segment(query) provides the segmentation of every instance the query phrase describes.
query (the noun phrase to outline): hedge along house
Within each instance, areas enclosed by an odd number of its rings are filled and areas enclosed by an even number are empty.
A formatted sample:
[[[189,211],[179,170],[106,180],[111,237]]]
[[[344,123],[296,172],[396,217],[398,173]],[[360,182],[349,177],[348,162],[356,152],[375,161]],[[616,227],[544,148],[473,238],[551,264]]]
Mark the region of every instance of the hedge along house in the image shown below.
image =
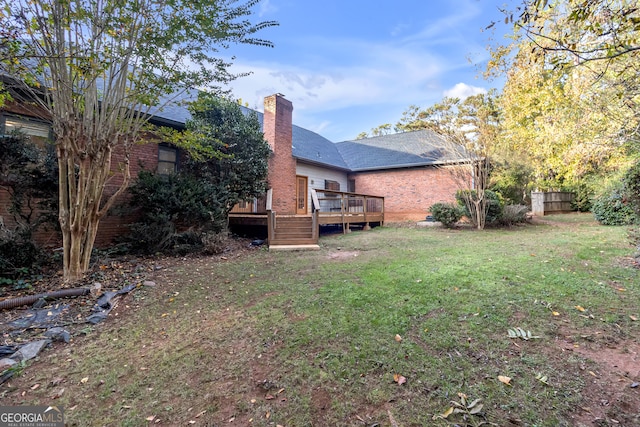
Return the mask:
[[[432,131],[418,131],[338,143],[334,143],[312,131],[293,125],[292,120],[293,105],[284,96],[277,94],[265,98],[264,113],[257,115],[262,122],[264,134],[273,151],[269,164],[268,180],[270,189],[264,198],[239,204],[231,211],[229,225],[257,225],[266,227],[270,248],[317,247],[320,225],[337,224],[346,232],[355,226],[364,228],[389,221],[423,220],[433,202],[454,201],[454,194],[458,187],[447,170],[448,165],[464,163],[465,159],[448,155],[445,150],[446,142]],[[140,169],[155,170],[159,173],[171,173],[179,169],[180,151],[169,145],[150,143],[135,146],[131,156],[131,174],[135,177]],[[0,134],[15,129],[20,129],[34,138],[44,136],[48,131],[46,118],[16,105],[8,105],[0,111]],[[127,233],[127,219],[116,215],[110,215],[101,220],[96,243],[97,247],[109,245],[114,237]],[[151,120],[153,124],[182,129],[190,116],[188,110],[179,103],[155,112]],[[122,179],[117,164],[123,154],[115,152],[113,156],[113,174],[106,186],[116,188]],[[0,216],[9,218],[7,194],[0,191]],[[53,237],[39,236],[41,242]]]

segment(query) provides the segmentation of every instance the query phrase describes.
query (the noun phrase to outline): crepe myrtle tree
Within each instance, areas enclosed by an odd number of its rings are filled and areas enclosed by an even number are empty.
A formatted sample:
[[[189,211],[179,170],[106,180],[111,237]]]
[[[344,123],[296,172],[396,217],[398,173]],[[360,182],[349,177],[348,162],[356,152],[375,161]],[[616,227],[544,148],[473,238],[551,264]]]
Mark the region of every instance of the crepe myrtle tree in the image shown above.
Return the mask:
[[[220,57],[220,51],[236,43],[271,46],[270,42],[254,37],[257,32],[277,24],[271,21],[252,23],[248,19],[260,0],[128,0],[116,1],[94,0],[0,0],[0,70],[5,88],[15,101],[31,104],[52,122],[59,170],[59,217],[64,249],[64,276],[67,281],[78,279],[87,270],[99,222],[130,182],[128,149],[144,135],[145,125],[151,116],[193,88],[207,88],[214,92],[237,76],[229,72],[230,63]],[[105,185],[112,177],[116,166],[123,179],[113,181],[114,191],[105,192]],[[117,165],[111,166],[114,149],[125,154]]]
[[[458,189],[458,196],[463,201],[472,223],[478,229],[484,229],[489,207],[486,191],[489,187],[491,167],[490,158],[494,151],[496,138],[499,128],[499,116],[496,106],[496,92],[492,90],[487,93],[478,94],[463,99],[445,97],[442,101],[424,109],[411,105],[394,128],[399,132],[427,129],[434,131],[442,137],[441,153],[445,161],[440,167],[449,174],[454,184]]]

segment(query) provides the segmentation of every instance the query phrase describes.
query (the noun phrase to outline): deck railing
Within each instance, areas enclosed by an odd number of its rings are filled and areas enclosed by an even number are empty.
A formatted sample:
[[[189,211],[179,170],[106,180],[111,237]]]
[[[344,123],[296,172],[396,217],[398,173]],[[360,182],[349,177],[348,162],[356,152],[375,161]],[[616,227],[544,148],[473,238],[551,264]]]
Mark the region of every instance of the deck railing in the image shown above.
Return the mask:
[[[321,216],[326,213],[374,213],[379,214],[384,212],[384,197],[366,195],[355,193],[337,191],[320,189],[312,189],[312,193],[316,192],[312,197],[312,212],[319,211]],[[264,214],[271,209],[270,204],[271,196],[270,191],[265,196],[255,199],[251,202],[243,202],[236,205],[231,211],[231,213],[247,213]]]
[[[384,197],[365,195],[361,194],[328,190],[315,190],[318,196],[319,208],[320,212],[343,212],[380,213],[384,212]]]
[[[311,189],[311,215],[313,219],[313,230],[318,231],[318,225],[341,224],[345,232],[349,230],[350,225],[359,224],[368,229],[370,223],[377,223],[382,225],[384,221],[384,197],[367,195],[356,193],[319,189]],[[243,218],[247,220],[263,217],[271,230],[275,230],[277,226],[276,213],[271,206],[272,194],[270,189],[266,195],[248,206],[236,206],[230,213],[235,218]]]
[[[259,198],[255,198],[251,201],[246,201],[240,202],[234,206],[230,212],[232,213],[249,214],[264,214],[267,210],[266,203],[267,205],[267,199],[265,195]]]
[[[348,230],[350,224],[359,223],[364,223],[367,228],[371,222],[376,222],[382,224],[384,220],[384,197],[366,195],[362,194],[329,190],[316,190],[319,207],[319,224],[337,224],[342,223],[344,231]]]

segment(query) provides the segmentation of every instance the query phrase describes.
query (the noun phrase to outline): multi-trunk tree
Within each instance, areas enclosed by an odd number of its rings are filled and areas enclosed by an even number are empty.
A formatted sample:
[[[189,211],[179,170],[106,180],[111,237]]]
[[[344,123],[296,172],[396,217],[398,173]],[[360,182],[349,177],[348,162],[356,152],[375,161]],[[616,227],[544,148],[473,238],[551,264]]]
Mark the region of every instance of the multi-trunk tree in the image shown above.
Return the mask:
[[[471,96],[463,100],[456,98],[445,98],[440,102],[424,109],[414,106],[410,106],[396,125],[396,131],[413,131],[427,128],[442,136],[444,143],[442,150],[452,159],[466,159],[463,162],[442,166],[450,175],[458,187],[458,196],[464,203],[474,226],[479,229],[484,229],[490,203],[485,194],[490,184],[491,160],[495,147],[495,141],[499,123],[499,117],[495,104],[495,91],[489,93]]]
[[[88,1],[84,0],[0,0],[0,65],[5,87],[16,101],[31,103],[48,116],[52,123],[59,169],[59,216],[64,248],[64,275],[67,280],[79,279],[88,267],[99,222],[130,182],[128,149],[142,138],[149,117],[172,102],[186,90],[194,88],[214,88],[235,78],[228,70],[230,64],[219,57],[219,51],[236,42],[270,46],[269,42],[252,37],[259,31],[276,23],[270,22],[250,23],[248,19],[259,0],[203,0],[199,1],[161,0]],[[122,178],[115,191],[107,195],[104,188],[115,170],[119,170]],[[117,164],[111,164],[114,149],[124,154]]]

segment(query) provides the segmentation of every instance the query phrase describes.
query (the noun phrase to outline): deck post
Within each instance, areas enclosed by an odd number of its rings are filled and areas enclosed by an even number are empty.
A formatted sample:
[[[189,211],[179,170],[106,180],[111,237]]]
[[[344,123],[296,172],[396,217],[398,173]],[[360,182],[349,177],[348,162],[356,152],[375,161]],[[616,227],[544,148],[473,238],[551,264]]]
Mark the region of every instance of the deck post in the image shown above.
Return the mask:
[[[312,238],[317,244],[319,237],[319,210],[315,210],[313,214],[312,215]]]
[[[363,228],[363,231],[367,231],[372,229],[371,228],[367,219],[368,205],[368,203],[367,196],[364,196],[363,199],[363,206],[364,218],[365,224]]]
[[[275,239],[276,221],[276,212],[268,209],[267,214],[267,223],[268,241],[270,242],[274,240]]]
[[[350,225],[348,221],[348,216],[346,215],[348,207],[348,200],[344,200],[346,195],[343,192],[341,195],[341,210],[343,229],[343,234],[346,234],[351,232],[350,227]]]

